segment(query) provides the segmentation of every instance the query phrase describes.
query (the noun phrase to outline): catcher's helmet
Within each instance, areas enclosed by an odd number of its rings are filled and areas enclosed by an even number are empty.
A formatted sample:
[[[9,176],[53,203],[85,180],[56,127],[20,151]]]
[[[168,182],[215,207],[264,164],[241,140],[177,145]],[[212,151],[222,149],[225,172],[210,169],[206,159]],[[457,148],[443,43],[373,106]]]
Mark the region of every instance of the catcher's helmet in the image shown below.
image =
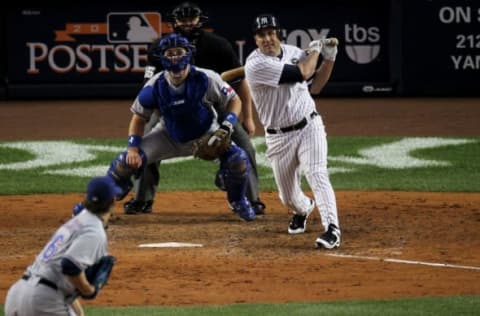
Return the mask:
[[[177,72],[185,69],[191,62],[193,52],[193,48],[190,44],[187,38],[175,33],[171,33],[161,38],[156,47],[154,48],[152,56],[156,59],[160,61],[165,70],[170,71]],[[173,61],[164,55],[165,51],[171,48],[178,48],[180,47],[185,49],[187,53],[176,61]]]
[[[279,30],[280,26],[278,20],[274,15],[270,14],[261,14],[255,18],[253,25],[253,32],[255,33],[260,30],[266,28],[273,28]]]

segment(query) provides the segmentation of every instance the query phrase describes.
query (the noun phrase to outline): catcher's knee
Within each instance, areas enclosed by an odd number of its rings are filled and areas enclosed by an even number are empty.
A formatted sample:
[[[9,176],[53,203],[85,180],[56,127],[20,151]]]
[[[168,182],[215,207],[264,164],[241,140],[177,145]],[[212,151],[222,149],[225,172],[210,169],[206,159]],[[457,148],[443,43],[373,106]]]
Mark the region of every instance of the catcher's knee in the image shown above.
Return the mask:
[[[249,172],[251,167],[248,157],[244,150],[243,150],[237,146],[232,146],[229,150],[226,155],[221,158],[221,165],[219,170],[217,171],[215,181],[215,185],[222,190],[227,191],[229,187],[237,183],[246,181]]]
[[[119,154],[111,163],[107,172],[107,175],[110,176],[121,189],[122,192],[116,196],[117,200],[121,200],[129,193],[133,186],[131,179],[132,176],[139,177],[142,172],[147,160],[144,152],[140,149],[140,155],[142,159],[142,166],[138,169],[130,167],[126,162],[126,158],[127,152],[125,151]]]

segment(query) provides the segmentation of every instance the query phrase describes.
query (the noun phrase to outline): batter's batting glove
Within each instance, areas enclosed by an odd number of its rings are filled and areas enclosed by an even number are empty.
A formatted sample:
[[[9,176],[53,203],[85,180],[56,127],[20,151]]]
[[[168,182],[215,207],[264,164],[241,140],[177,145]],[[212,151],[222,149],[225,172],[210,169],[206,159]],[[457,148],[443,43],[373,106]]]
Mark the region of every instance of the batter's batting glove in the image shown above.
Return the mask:
[[[315,51],[319,53],[323,52],[322,51],[323,43],[321,40],[313,40],[315,41],[311,41],[309,45],[309,51],[311,52]]]
[[[335,61],[337,53],[338,52],[337,45],[331,45],[325,44],[332,41],[332,39],[328,38],[320,40],[323,42],[323,46],[321,52],[322,55],[325,60],[334,61]]]

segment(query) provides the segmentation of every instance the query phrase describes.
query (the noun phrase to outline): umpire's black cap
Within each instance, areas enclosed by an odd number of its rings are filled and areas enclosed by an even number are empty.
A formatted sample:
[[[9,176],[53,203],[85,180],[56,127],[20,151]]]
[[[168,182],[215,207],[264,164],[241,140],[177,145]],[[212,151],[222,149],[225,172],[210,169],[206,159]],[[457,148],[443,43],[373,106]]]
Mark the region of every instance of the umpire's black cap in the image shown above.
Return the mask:
[[[187,2],[183,2],[174,8],[171,13],[171,17],[174,19],[191,18],[200,17],[202,21],[207,19],[207,18],[203,13],[199,6],[196,4],[192,2],[186,1]]]
[[[278,20],[274,15],[270,14],[261,14],[256,17],[253,24],[253,32],[255,33],[262,29],[266,28],[270,28],[279,29],[280,27]]]

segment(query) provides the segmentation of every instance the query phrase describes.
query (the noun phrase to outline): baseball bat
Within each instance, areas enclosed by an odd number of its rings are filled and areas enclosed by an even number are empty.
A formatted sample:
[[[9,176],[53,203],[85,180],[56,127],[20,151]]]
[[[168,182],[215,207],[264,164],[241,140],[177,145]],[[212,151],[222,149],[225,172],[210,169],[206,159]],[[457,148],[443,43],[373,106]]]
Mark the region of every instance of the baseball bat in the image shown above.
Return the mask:
[[[221,74],[222,81],[223,80],[230,83],[235,81],[239,81],[245,77],[245,71],[243,66],[239,66],[241,67],[234,68],[223,72]]]

